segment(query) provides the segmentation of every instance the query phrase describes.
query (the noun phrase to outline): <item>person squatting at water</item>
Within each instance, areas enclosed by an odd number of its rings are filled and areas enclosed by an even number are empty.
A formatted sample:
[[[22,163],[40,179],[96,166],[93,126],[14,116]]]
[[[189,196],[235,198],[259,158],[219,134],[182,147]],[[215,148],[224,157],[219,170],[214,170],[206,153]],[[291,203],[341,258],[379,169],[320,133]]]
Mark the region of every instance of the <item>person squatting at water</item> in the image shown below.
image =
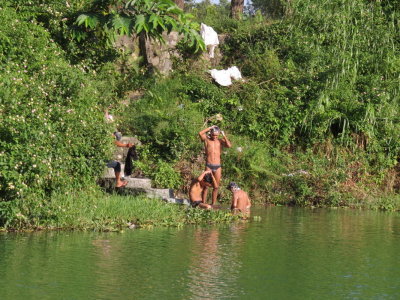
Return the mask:
[[[248,195],[245,191],[241,190],[239,186],[234,182],[230,182],[226,189],[230,190],[232,193],[231,211],[235,214],[239,213],[245,215],[243,216],[247,216],[250,214],[250,210],[251,204],[250,199]]]
[[[117,161],[113,160],[111,160],[107,162],[107,167],[109,168],[113,168],[114,170],[116,181],[115,185],[117,188],[124,187],[129,182],[121,180],[121,163]],[[114,132],[113,135],[115,139],[114,142],[117,147],[125,147],[130,148],[134,146],[134,144],[130,143],[125,144],[121,142],[122,136],[123,135],[119,132]]]
[[[206,161],[206,170],[212,171],[214,177],[216,181],[216,185],[213,189],[212,196],[212,205],[215,205],[217,200],[219,184],[220,184],[222,174],[221,157],[222,148],[224,147],[231,148],[231,143],[226,136],[222,130],[218,127],[214,125],[199,132],[199,136],[205,145]],[[207,203],[207,194],[208,190],[207,187],[203,190],[202,199],[203,203]],[[222,134],[223,138],[219,140],[219,134]],[[211,133],[209,137],[205,134],[208,132]]]
[[[213,175],[211,170],[205,170],[198,178],[194,179],[190,187],[189,196],[192,208],[199,207],[205,209],[210,209],[213,207],[203,201],[202,197],[204,190],[211,186],[213,187],[217,186],[215,178]]]

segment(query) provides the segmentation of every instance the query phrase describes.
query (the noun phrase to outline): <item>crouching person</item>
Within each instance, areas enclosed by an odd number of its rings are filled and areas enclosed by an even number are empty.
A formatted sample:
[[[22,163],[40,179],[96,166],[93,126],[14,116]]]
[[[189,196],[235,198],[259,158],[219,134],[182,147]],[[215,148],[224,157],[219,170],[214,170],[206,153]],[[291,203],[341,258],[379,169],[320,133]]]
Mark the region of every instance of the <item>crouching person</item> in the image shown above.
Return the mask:
[[[115,183],[115,187],[117,188],[121,188],[127,185],[128,182],[121,179],[121,163],[117,161],[113,160],[111,160],[107,162],[107,167],[109,168],[113,168],[114,170],[116,182]],[[134,146],[131,142],[126,144],[121,142],[122,136],[123,135],[119,132],[115,132],[113,133],[114,139],[115,137],[114,144],[118,147],[123,147],[130,148]]]
[[[203,202],[203,192],[207,192],[207,188],[210,187],[216,188],[218,187],[215,179],[213,175],[211,170],[206,170],[197,178],[193,181],[190,188],[189,195],[191,203],[192,208],[199,207],[203,209],[210,209],[213,207],[212,206],[208,204]]]
[[[249,216],[251,204],[250,199],[248,195],[245,191],[241,190],[239,186],[234,182],[232,182],[228,185],[227,189],[231,191],[232,192],[232,196],[231,209],[234,214],[238,214],[239,213],[246,217]]]

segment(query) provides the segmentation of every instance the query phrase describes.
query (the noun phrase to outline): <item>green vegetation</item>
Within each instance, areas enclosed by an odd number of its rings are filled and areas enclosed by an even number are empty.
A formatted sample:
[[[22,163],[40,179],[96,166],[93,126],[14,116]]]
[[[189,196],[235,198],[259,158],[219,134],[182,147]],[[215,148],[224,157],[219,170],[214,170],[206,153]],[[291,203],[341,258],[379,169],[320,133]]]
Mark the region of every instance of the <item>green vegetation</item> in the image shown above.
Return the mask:
[[[103,113],[98,105],[112,96],[107,93],[105,81],[97,80],[85,71],[83,65],[70,65],[66,59],[62,50],[52,39],[48,31],[35,22],[29,22],[13,9],[5,7],[0,10],[2,40],[0,47],[1,74],[0,79],[0,111],[1,115],[0,134],[0,164],[1,168],[0,187],[0,197],[5,200],[21,199],[33,194],[49,197],[54,191],[60,191],[83,187],[95,177],[103,169],[102,162],[109,152],[112,140],[103,121]]]
[[[20,217],[22,227],[40,227],[48,221],[50,226],[68,228],[72,224],[67,221],[54,222],[48,213],[26,213],[26,208],[41,206],[47,208],[56,203],[67,203],[85,210],[77,197],[59,195],[73,195],[72,191],[96,191],[96,181],[112,151],[112,126],[104,122],[103,111],[111,105],[112,113],[118,117],[118,127],[127,135],[136,135],[141,141],[139,166],[142,172],[153,179],[157,185],[187,192],[190,179],[203,168],[202,146],[196,134],[207,125],[216,124],[226,130],[234,146],[223,154],[224,174],[222,186],[234,178],[249,192],[255,202],[266,202],[282,205],[362,207],[395,210],[400,208],[398,193],[400,188],[398,155],[400,148],[398,134],[400,127],[400,53],[399,26],[400,6],[398,1],[303,0],[283,1],[256,1],[255,6],[259,11],[238,21],[229,18],[229,6],[226,2],[216,5],[201,3],[188,6],[196,21],[207,23],[226,36],[220,47],[221,60],[208,61],[195,49],[203,47],[193,30],[197,25],[169,1],[88,1],[72,0],[67,2],[31,0],[9,0],[0,9],[0,225],[18,227],[15,222]],[[147,72],[140,58],[136,60],[110,43],[110,33],[146,33],[148,37],[159,38],[163,26],[168,30],[181,30],[192,43],[179,43],[177,48],[181,55],[175,58],[174,72],[168,78]],[[227,88],[221,87],[212,82],[207,70],[232,66],[237,65],[246,79]],[[125,106],[120,105],[132,90],[141,96]],[[95,228],[93,216],[78,226]],[[118,220],[116,209],[114,217],[119,225],[130,221],[126,214]],[[221,188],[221,202],[229,200],[228,192]],[[92,201],[106,197],[93,192]],[[131,13],[140,8],[142,19]],[[156,5],[157,10],[148,9],[151,3]],[[58,211],[57,220],[61,220],[62,211]],[[94,13],[100,13],[104,18],[96,18]],[[100,23],[106,26],[97,30]]]
[[[85,28],[98,29],[112,41],[114,41],[118,35],[144,35],[150,38],[164,41],[163,32],[167,32],[176,31],[183,35],[183,42],[189,42],[189,46],[195,46],[196,50],[204,49],[204,43],[198,32],[199,26],[197,23],[191,21],[192,16],[183,12],[173,1],[169,0],[154,1],[150,0],[130,0],[126,1],[116,0],[110,0],[106,1],[93,1],[93,6],[88,9],[89,11],[82,14],[77,18],[77,24],[80,25],[84,24]],[[87,34],[79,34],[78,39],[84,38]]]
[[[100,192],[90,191],[71,193],[66,195],[56,194],[50,199],[29,198],[16,201],[16,205],[9,205],[7,211],[7,220],[4,225],[5,229],[12,230],[37,230],[48,229],[112,231],[119,231],[128,227],[133,228],[161,226],[181,226],[185,224],[205,224],[225,222],[238,220],[238,216],[234,216],[228,211],[212,211],[192,212],[195,210],[179,205],[172,205],[157,199],[151,199],[143,197],[138,197],[115,195],[105,195]]]
[[[196,56],[186,56],[186,47],[179,48],[187,59],[176,59],[175,74],[148,87],[144,96],[127,110],[124,116],[125,130],[133,132],[146,143],[145,152],[152,154],[142,156],[148,175],[152,176],[159,159],[170,163],[183,178],[188,178],[203,167],[204,162],[201,158],[202,146],[195,134],[206,125],[217,124],[229,133],[234,146],[224,154],[224,187],[229,180],[234,179],[241,183],[256,201],[291,205],[368,207],[385,209],[381,199],[393,199],[392,204],[386,208],[396,210],[400,207],[396,195],[400,187],[397,174],[399,145],[397,134],[400,128],[399,117],[400,70],[399,65],[399,7],[385,2],[355,1],[298,1],[284,2],[275,1],[276,7],[275,19],[266,19],[259,13],[242,21],[229,20],[226,3],[219,6],[202,3],[191,7],[197,18],[227,35],[221,47],[222,61],[216,66]],[[227,89],[213,83],[206,71],[212,68],[223,68],[237,65],[245,78],[245,82],[238,82]],[[221,201],[228,200],[227,191],[221,190]],[[187,181],[181,189],[187,189]]]

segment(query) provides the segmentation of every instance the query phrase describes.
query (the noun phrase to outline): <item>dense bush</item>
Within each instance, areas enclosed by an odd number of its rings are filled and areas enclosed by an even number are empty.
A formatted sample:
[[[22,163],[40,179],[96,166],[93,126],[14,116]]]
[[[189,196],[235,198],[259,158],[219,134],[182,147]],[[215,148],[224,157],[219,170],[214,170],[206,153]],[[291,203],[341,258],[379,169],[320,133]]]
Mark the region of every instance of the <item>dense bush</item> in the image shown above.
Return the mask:
[[[231,35],[224,47],[227,64],[239,64],[245,75],[258,82],[263,90],[270,90],[269,95],[277,106],[272,108],[271,112],[282,121],[275,129],[284,133],[286,127],[294,129],[286,134],[278,134],[288,143],[297,142],[313,144],[332,136],[337,142],[348,145],[355,141],[355,137],[366,136],[368,140],[367,150],[375,152],[384,152],[392,157],[397,155],[399,148],[397,140],[393,134],[399,129],[398,116],[399,78],[398,55],[400,47],[398,38],[399,25],[394,17],[400,13],[393,8],[392,18],[387,18],[379,3],[365,1],[292,1],[291,16],[269,26],[243,26],[237,34]],[[288,117],[277,112],[281,109],[288,112]]]
[[[112,98],[106,91],[104,82],[95,80],[95,76],[85,72],[82,65],[71,66],[65,58],[64,51],[52,40],[48,31],[31,19],[17,13],[14,8],[0,8],[0,114],[1,118],[0,127],[0,195],[2,200],[9,200],[26,197],[33,194],[47,196],[56,191],[60,192],[83,187],[94,182],[103,169],[103,160],[107,157],[111,143],[111,138],[103,119],[102,107],[97,105]],[[0,209],[0,221],[3,213]],[[2,203],[2,207],[9,204]]]
[[[347,193],[362,199],[356,189],[372,190],[370,183],[374,182],[377,191],[385,184],[386,173],[396,165],[400,144],[397,138],[399,127],[399,62],[400,43],[397,37],[399,33],[399,9],[385,2],[355,1],[290,1],[278,15],[283,17],[279,20],[261,20],[260,15],[240,22],[227,20],[225,7],[203,4],[195,5],[193,11],[198,18],[204,17],[205,23],[228,35],[221,47],[223,54],[222,64],[215,68],[237,65],[246,79],[226,89],[214,84],[206,73],[200,74],[199,67],[212,68],[203,62],[194,66],[182,68],[183,74],[178,74],[151,88],[151,93],[134,106],[138,116],[147,115],[144,123],[139,116],[131,123],[147,130],[143,136],[163,159],[175,164],[171,158],[176,157],[194,162],[201,149],[197,147],[196,132],[215,121],[206,123],[207,119],[218,114],[223,118],[216,123],[237,137],[233,147],[246,145],[244,152],[229,150],[224,157],[224,181],[234,177],[255,195],[261,195],[276,203],[343,205],[348,202]],[[176,107],[183,107],[180,115],[197,115],[198,122],[177,123]],[[354,180],[351,175],[354,168],[369,175]],[[308,175],[284,176],[305,169]],[[180,154],[170,145],[182,144]],[[349,193],[348,184],[358,186]],[[360,165],[355,167],[352,160],[360,160]],[[208,11],[213,18],[205,17]]]
[[[228,35],[221,47],[223,59],[216,69],[237,65],[246,79],[227,88],[216,85],[207,72],[213,63],[202,61],[201,54],[186,61],[187,53],[177,60],[176,72],[166,78],[139,78],[140,70],[124,63],[127,55],[119,52],[98,32],[80,31],[74,24],[76,17],[93,3],[78,0],[69,2],[32,0],[6,1],[0,10],[0,195],[3,200],[19,201],[0,201],[0,223],[42,209],[35,206],[49,205],[49,195],[89,186],[101,172],[111,144],[111,137],[103,119],[103,108],[120,101],[130,90],[139,90],[140,99],[133,99],[128,107],[121,109],[114,105],[115,113],[121,115],[120,129],[126,134],[135,134],[142,142],[138,166],[160,186],[185,189],[188,183],[181,173],[189,172],[195,175],[204,167],[203,146],[198,137],[198,131],[212,124],[220,125],[232,139],[233,148],[223,152],[224,175],[223,185],[234,179],[260,201],[267,201],[279,204],[357,206],[360,201],[367,202],[381,190],[398,191],[399,187],[395,168],[400,146],[397,136],[399,129],[399,78],[400,67],[399,12],[398,1],[308,1],[300,0],[267,2],[276,7],[275,20],[265,20],[259,13],[254,18],[247,16],[241,21],[228,19],[228,2],[218,5],[194,4],[192,11],[199,20]],[[382,209],[395,209],[398,205],[384,196],[379,202]],[[222,199],[230,198],[225,190],[221,189]],[[42,201],[35,204],[35,195],[41,195]],[[260,9],[264,2],[258,1]]]

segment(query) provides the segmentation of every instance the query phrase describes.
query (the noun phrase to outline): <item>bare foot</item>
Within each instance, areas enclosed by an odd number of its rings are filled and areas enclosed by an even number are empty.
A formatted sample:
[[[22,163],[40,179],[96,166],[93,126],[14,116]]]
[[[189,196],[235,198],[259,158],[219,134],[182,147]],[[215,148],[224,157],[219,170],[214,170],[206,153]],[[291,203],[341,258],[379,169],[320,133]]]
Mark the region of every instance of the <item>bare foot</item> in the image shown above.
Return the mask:
[[[128,183],[128,181],[120,181],[120,182],[116,184],[117,189],[118,188],[126,186]]]

